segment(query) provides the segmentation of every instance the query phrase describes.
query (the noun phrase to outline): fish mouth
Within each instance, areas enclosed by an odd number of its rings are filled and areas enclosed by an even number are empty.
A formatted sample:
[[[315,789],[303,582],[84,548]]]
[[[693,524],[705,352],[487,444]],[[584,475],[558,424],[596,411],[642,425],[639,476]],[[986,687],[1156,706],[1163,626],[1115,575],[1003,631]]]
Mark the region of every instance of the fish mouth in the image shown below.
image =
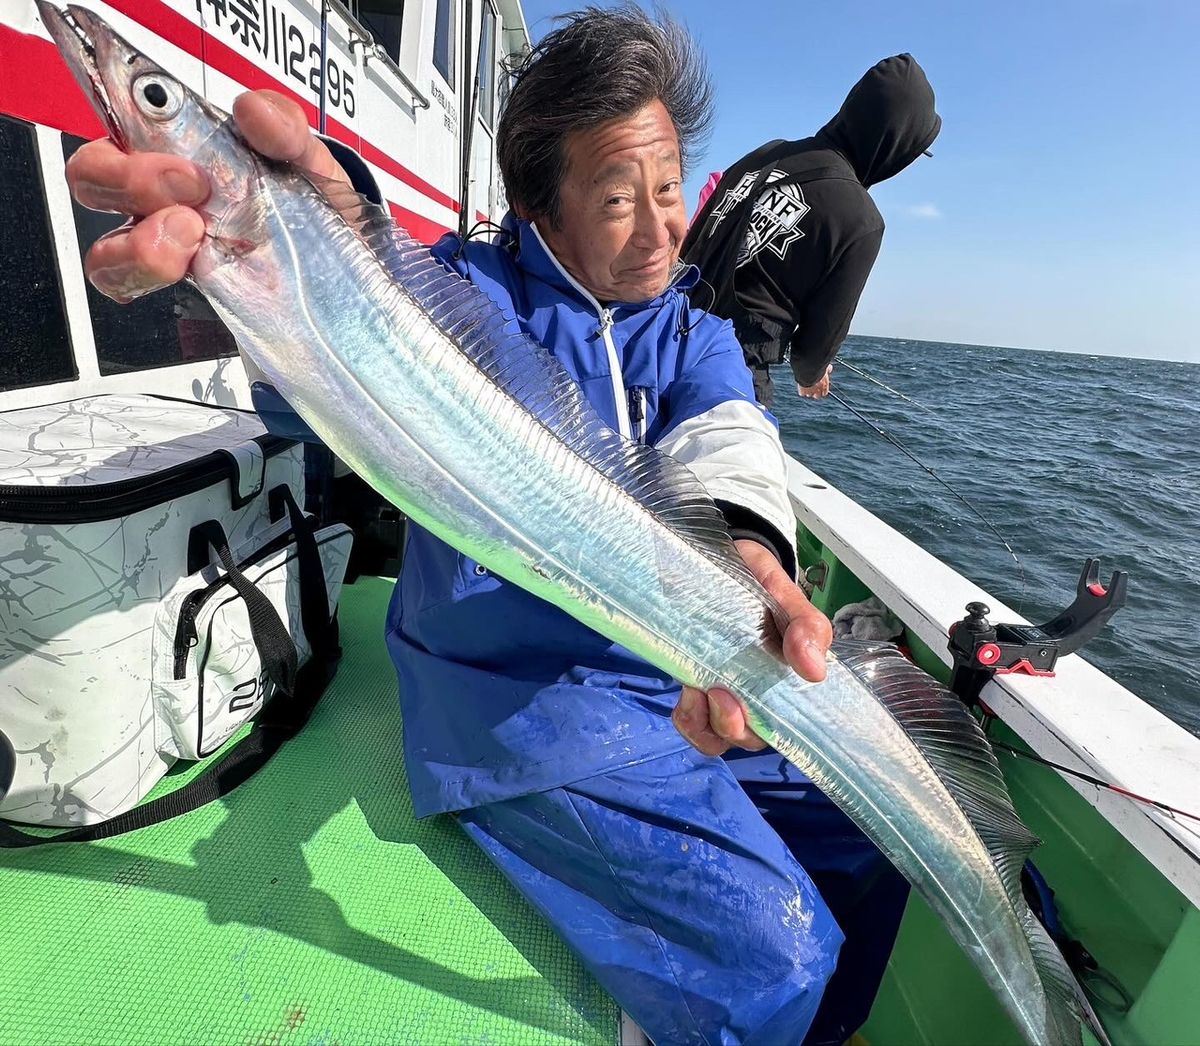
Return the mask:
[[[113,35],[106,25],[86,9],[70,4],[64,11],[46,0],[35,0],[42,20],[75,78],[86,92],[90,92],[94,107],[115,143],[124,151],[128,151],[128,142],[119,124],[100,67],[97,51],[97,40],[109,40]]]

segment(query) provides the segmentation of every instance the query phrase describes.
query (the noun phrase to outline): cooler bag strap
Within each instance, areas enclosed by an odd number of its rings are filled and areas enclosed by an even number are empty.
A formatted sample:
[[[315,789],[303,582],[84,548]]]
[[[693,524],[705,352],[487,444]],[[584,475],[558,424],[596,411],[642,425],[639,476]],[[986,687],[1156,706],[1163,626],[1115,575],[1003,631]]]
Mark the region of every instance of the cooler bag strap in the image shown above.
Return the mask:
[[[192,528],[190,553],[196,549],[197,543],[205,544],[214,551],[226,573],[228,581],[246,605],[251,634],[268,677],[283,694],[290,695],[295,685],[297,669],[297,650],[289,632],[266,595],[247,579],[234,562],[223,527],[214,519]],[[300,581],[302,594],[305,581],[304,573],[301,569]]]
[[[296,542],[300,589],[301,621],[312,655],[299,670],[294,694],[284,701],[273,700],[261,713],[255,727],[285,734],[280,743],[300,730],[309,719],[316,702],[332,678],[341,655],[338,621],[330,612],[324,573],[316,540],[317,521],[305,516],[286,485],[270,491],[272,515],[281,503],[288,513]]]
[[[324,573],[316,540],[317,521],[304,515],[288,486],[283,485],[272,490],[269,494],[272,517],[276,515],[276,507],[281,503],[286,508],[296,543],[300,580],[301,620],[314,659],[340,658],[337,640],[337,627],[330,612]]]
[[[4,797],[11,785],[15,774],[16,758],[14,748],[6,735],[0,730],[0,800]]]
[[[287,488],[271,492],[287,507],[296,539],[301,599],[301,618],[313,655],[298,671],[295,645],[270,601],[236,568],[219,524],[210,526],[205,537],[217,552],[232,585],[247,604],[253,637],[265,667],[286,679],[286,686],[272,673],[278,692],[256,720],[249,734],[218,761],[182,788],[101,823],[69,830],[53,836],[31,835],[0,821],[0,848],[21,848],[52,843],[98,841],[179,816],[226,795],[264,766],[284,743],[304,727],[332,677],[341,653],[336,619],[330,617],[324,575],[315,538],[316,523],[304,517]]]

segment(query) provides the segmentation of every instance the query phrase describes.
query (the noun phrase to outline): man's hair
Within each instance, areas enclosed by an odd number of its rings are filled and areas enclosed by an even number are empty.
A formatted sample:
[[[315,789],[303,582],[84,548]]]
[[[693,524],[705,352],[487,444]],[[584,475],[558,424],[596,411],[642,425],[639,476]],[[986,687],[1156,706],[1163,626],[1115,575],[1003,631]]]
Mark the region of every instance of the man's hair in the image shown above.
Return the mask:
[[[560,188],[566,169],[566,140],[568,136],[631,115],[656,99],[661,101],[671,117],[678,137],[684,172],[711,129],[713,118],[712,90],[706,63],[696,44],[685,29],[660,11],[654,19],[631,3],[612,9],[589,7],[561,16],[559,25],[524,58],[513,72],[514,81],[498,129],[498,160],[510,200],[530,216],[547,218],[555,228],[561,221]]]

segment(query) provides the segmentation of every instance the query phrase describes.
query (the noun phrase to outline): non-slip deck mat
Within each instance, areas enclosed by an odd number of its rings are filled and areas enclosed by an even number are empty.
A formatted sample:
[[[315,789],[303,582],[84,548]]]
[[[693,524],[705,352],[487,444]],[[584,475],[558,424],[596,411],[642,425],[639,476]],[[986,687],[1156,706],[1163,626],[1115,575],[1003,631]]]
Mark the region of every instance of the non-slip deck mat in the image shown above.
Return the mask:
[[[476,1043],[503,1044],[616,1043],[619,1010],[548,928],[448,818],[415,821],[405,779],[395,678],[383,641],[383,617],[392,584],[382,579],[362,579],[344,591],[341,612],[344,657],[337,676],[309,724],[269,765],[225,800],[166,823],[101,843],[0,852],[0,1044],[269,1044],[273,1046]],[[198,771],[191,767],[165,778],[153,795],[178,786]]]

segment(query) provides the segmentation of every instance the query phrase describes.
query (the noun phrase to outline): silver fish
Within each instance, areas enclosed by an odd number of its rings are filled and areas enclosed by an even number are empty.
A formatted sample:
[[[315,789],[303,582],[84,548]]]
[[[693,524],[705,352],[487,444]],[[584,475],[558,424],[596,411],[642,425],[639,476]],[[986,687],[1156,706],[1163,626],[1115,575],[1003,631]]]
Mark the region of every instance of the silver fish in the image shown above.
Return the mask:
[[[1064,961],[1021,897],[1019,870],[1034,841],[1014,812],[994,757],[977,724],[959,701],[888,648],[860,648],[830,659],[824,683],[808,684],[781,661],[774,625],[780,610],[741,563],[716,506],[690,472],[671,458],[622,438],[603,424],[559,363],[511,324],[477,288],[444,270],[376,208],[344,189],[255,156],[240,139],[231,121],[115,34],[100,17],[73,5],[64,12],[39,0],[43,21],[120,147],[184,155],[208,173],[214,191],[201,210],[209,231],[189,275],[234,333],[244,353],[338,456],[413,520],[487,568],[543,598],[689,685],[727,688],[742,701],[756,730],[838,803],[920,891],[979,969],[1029,1043],[1080,1043],[1083,1023],[1107,1041]]]

